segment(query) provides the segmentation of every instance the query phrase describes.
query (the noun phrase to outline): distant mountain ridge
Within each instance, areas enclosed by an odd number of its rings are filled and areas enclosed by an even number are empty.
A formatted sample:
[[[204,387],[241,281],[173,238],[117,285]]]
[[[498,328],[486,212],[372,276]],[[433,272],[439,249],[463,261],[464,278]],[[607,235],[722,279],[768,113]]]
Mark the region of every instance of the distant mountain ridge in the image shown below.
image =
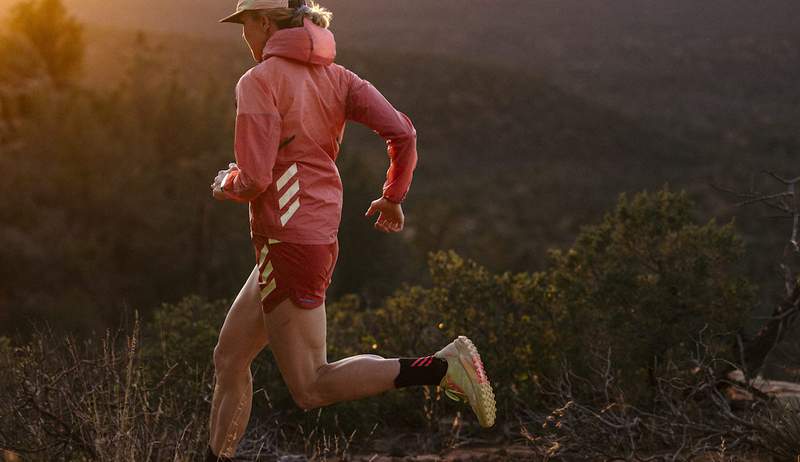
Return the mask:
[[[424,43],[427,48],[451,47],[458,42],[487,45],[506,45],[520,38],[571,40],[587,44],[592,40],[600,38],[613,40],[657,34],[666,31],[679,34],[674,39],[699,35],[711,38],[732,35],[791,33],[796,30],[796,21],[800,15],[800,4],[791,0],[764,0],[756,3],[745,0],[708,0],[701,3],[691,0],[676,0],[669,2],[630,0],[601,0],[590,2],[578,0],[442,0],[435,2],[427,0],[328,0],[320,2],[335,12],[334,29],[368,45],[371,38],[375,45],[386,46],[388,38],[394,37],[396,47],[408,49]],[[63,0],[66,6],[82,20],[91,23],[131,29],[177,32],[194,35],[218,37],[236,37],[235,33],[227,33],[236,26],[216,23],[217,19],[233,11],[235,4],[233,0],[198,1],[180,0],[165,2],[150,0],[119,0],[112,2],[97,0]],[[0,0],[0,12],[5,11],[16,0]],[[459,49],[460,54],[475,53],[475,48]],[[431,38],[445,39],[434,42]]]
[[[789,0],[767,0],[756,2],[745,0],[676,0],[668,2],[633,0],[439,0],[330,0],[321,2],[335,13],[333,27],[341,50],[367,50],[373,53],[398,52],[424,53],[539,75],[572,93],[675,132],[678,137],[694,136],[692,132],[705,131],[706,141],[725,150],[762,152],[766,149],[786,153],[800,150],[800,104],[800,85],[800,2]],[[166,32],[242,44],[240,27],[215,21],[234,9],[234,0],[157,2],[153,0],[64,0],[69,9],[84,22],[122,29]],[[0,0],[0,12],[14,1]]]

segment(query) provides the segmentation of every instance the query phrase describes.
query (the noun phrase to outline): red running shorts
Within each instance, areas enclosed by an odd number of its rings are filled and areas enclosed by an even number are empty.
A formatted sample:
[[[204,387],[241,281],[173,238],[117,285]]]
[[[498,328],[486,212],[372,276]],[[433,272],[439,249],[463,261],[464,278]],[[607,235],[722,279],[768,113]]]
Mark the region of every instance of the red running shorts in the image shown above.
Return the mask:
[[[263,311],[267,313],[275,309],[278,304],[289,297],[298,308],[313,309],[324,304],[326,291],[331,282],[334,269],[338,256],[338,239],[331,244],[300,244],[284,242],[255,235],[252,239],[255,251],[259,275],[258,279],[259,293]]]

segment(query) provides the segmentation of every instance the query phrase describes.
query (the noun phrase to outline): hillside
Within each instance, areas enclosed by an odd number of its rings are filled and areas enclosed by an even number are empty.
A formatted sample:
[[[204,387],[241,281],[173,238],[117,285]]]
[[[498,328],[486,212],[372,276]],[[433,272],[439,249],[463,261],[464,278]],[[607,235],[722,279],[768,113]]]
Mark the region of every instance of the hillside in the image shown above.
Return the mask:
[[[452,248],[497,270],[535,270],[541,268],[547,248],[569,246],[581,225],[596,221],[621,192],[657,188],[665,183],[690,190],[704,206],[704,217],[717,216],[726,221],[735,215],[750,250],[748,267],[752,275],[771,275],[788,229],[763,220],[759,209],[735,210],[709,184],[748,185],[750,173],[767,167],[791,173],[792,148],[774,140],[795,143],[787,121],[768,131],[751,125],[746,114],[715,112],[712,104],[696,115],[708,121],[705,125],[680,118],[668,124],[659,112],[674,110],[653,105],[654,112],[644,117],[576,90],[566,90],[563,82],[528,71],[514,71],[444,55],[398,52],[387,55],[341,47],[339,61],[373,81],[399,107],[414,119],[420,134],[421,161],[408,207],[408,223],[416,263],[406,262],[405,280],[425,278],[415,272],[429,249]],[[181,72],[196,77],[198,70],[230,90],[238,75],[251,64],[242,41],[230,42],[168,34],[148,34],[152,41],[161,43],[166,62],[179,62]],[[378,264],[369,272],[348,263],[365,251],[379,255],[384,241],[350,247],[346,235],[339,284],[334,284],[334,294],[362,288],[369,273],[375,286],[392,288],[391,263]],[[377,185],[385,169],[384,146],[368,131],[355,126],[348,131],[342,159],[366,160]],[[115,57],[127,33],[118,31],[118,46],[101,39],[111,32],[90,29],[93,59],[88,64],[88,79],[100,75],[97,69],[114,69],[102,62]],[[724,126],[710,122],[727,117],[741,117],[742,130],[774,148],[771,152],[753,148]],[[362,203],[347,203],[344,223],[354,230],[353,244],[371,233],[360,218]],[[766,314],[781,284],[777,277],[761,279],[763,303],[756,311]],[[669,92],[653,97],[669,99]],[[780,105],[766,99],[759,104]],[[460,198],[442,202],[441,197]],[[620,90],[637,90],[619,85]],[[676,99],[675,104],[690,104]]]
[[[665,3],[628,0],[606,0],[590,3],[580,0],[507,0],[463,2],[448,0],[433,3],[419,0],[330,0],[323,3],[335,12],[334,28],[343,50],[358,49],[435,54],[544,76],[556,85],[639,119],[645,119],[684,136],[700,136],[722,149],[784,153],[797,151],[799,87],[795,83],[800,75],[800,4],[789,0],[771,0],[755,3],[742,0],[712,0],[700,3],[690,0],[677,0]],[[94,0],[67,0],[67,5],[84,22],[120,28],[173,33],[240,43],[240,28],[215,21],[233,9],[234,1],[194,2],[183,0],[167,3],[152,0],[105,2]],[[0,0],[0,12],[13,1]]]
[[[396,52],[386,55],[344,49],[338,60],[375,84],[400,109],[413,119],[419,134],[420,162],[409,202],[408,221],[420,257],[429,250],[452,247],[497,269],[530,270],[540,268],[547,247],[569,245],[580,224],[596,220],[614,201],[620,192],[658,188],[666,182],[696,190],[704,188],[713,157],[692,145],[601,105],[567,92],[534,74],[508,71],[437,55]],[[189,85],[198,85],[198,75],[230,90],[240,74],[252,65],[243,44],[228,44],[202,39],[150,33],[144,41],[166,63],[181,63],[164,67],[164,75],[178,75]],[[137,47],[135,33],[91,28],[86,80],[94,87],[113,81]],[[363,127],[351,126],[345,138],[342,163],[354,156],[368,165],[377,184],[386,169],[385,148],[381,140]],[[482,251],[490,241],[495,251],[488,253]],[[437,198],[448,196],[462,199],[444,202]],[[483,233],[472,232],[479,226]]]
[[[748,169],[756,165],[744,152],[730,153],[706,138],[683,136],[668,124],[658,125],[563,89],[558,84],[531,73],[505,70],[454,58],[421,53],[397,52],[387,55],[341,48],[339,60],[376,84],[397,107],[412,116],[419,130],[421,160],[409,200],[408,224],[420,262],[428,250],[451,246],[495,269],[529,270],[540,268],[547,247],[569,245],[581,224],[595,221],[621,191],[656,188],[668,181],[676,188],[687,187],[704,206],[704,216],[719,215],[722,220],[739,214],[738,222],[755,256],[749,265],[753,274],[767,274],[786,237],[782,227],[765,228],[758,209],[733,211],[722,196],[713,192],[708,184],[713,180],[732,185],[746,177]],[[252,64],[244,43],[150,33],[147,37],[169,65],[192,85],[209,77],[232,92],[236,78]],[[109,73],[124,68],[121,52],[133,53],[134,33],[89,28],[90,52],[87,77],[94,85],[115,80]],[[354,125],[347,133],[342,160],[352,153],[367,162],[377,184],[386,170],[385,146],[370,131]],[[785,157],[776,155],[756,157],[759,162],[783,163]],[[772,294],[778,285],[778,279],[765,283],[764,295]],[[348,288],[360,287],[366,282],[364,276],[351,278]],[[349,204],[354,221],[362,204]],[[458,197],[466,200],[441,202],[440,197]]]
[[[683,0],[664,5],[622,1],[596,3],[587,8],[584,2],[476,1],[468,9],[451,0],[439,3],[331,1],[340,48],[339,61],[375,83],[397,107],[412,116],[420,135],[420,166],[408,202],[408,241],[374,236],[362,214],[368,195],[377,191],[386,168],[385,145],[364,128],[349,128],[341,160],[346,187],[350,172],[366,168],[370,181],[359,179],[349,193],[343,226],[342,261],[331,295],[355,291],[383,294],[405,280],[412,282],[424,279],[422,260],[430,249],[453,248],[495,270],[540,270],[548,248],[569,246],[581,225],[596,221],[621,192],[657,188],[666,183],[690,190],[702,205],[703,220],[715,215],[726,221],[735,214],[749,246],[749,272],[762,282],[762,312],[770,311],[778,280],[770,278],[787,233],[783,226],[763,222],[759,211],[736,211],[708,185],[713,180],[730,185],[746,185],[751,173],[766,167],[791,174],[799,140],[798,33],[791,27],[798,9],[789,2],[769,1],[756,7],[744,2],[708,2],[702,8]],[[227,5],[191,7],[184,1],[156,7],[148,1],[109,3],[75,0],[67,3],[89,26],[85,84],[96,89],[113,88],[137,56],[161,62],[154,80],[177,78],[193,92],[214,89],[231,95],[236,78],[251,65],[237,26],[215,24],[214,20],[229,10]],[[130,294],[136,306],[174,298],[176,287]],[[232,157],[228,150],[215,153],[221,166]],[[212,293],[232,293],[236,279],[231,275],[231,288],[216,287]],[[214,140],[229,146],[224,126]],[[377,255],[365,268],[363,255]],[[187,290],[204,289],[188,283]]]

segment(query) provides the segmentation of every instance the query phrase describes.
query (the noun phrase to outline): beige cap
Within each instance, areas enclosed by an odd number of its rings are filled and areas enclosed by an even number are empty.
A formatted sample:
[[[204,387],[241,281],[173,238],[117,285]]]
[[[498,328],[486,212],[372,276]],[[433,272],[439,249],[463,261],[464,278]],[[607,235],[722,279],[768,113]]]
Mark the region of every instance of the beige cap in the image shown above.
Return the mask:
[[[232,14],[218,21],[221,23],[226,22],[237,23],[241,23],[239,17],[244,11],[251,10],[282,8],[288,8],[289,0],[239,0],[236,7],[236,11]]]

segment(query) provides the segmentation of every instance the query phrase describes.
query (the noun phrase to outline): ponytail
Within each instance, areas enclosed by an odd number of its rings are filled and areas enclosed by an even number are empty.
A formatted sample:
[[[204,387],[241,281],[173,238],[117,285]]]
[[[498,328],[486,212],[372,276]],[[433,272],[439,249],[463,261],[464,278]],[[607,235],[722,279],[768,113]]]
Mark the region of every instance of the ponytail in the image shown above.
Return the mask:
[[[297,6],[295,9],[296,13],[295,14],[301,18],[300,22],[302,25],[302,18],[307,17],[314,23],[319,26],[324,28],[328,28],[332,20],[333,13],[312,0],[308,2],[305,0],[297,0]],[[293,2],[289,2],[291,7]]]
[[[333,19],[333,13],[313,0],[289,0],[289,8],[276,8],[272,9],[258,10],[258,13],[271,19],[282,29],[296,27],[302,27],[304,18],[309,18],[315,25],[328,29]]]

